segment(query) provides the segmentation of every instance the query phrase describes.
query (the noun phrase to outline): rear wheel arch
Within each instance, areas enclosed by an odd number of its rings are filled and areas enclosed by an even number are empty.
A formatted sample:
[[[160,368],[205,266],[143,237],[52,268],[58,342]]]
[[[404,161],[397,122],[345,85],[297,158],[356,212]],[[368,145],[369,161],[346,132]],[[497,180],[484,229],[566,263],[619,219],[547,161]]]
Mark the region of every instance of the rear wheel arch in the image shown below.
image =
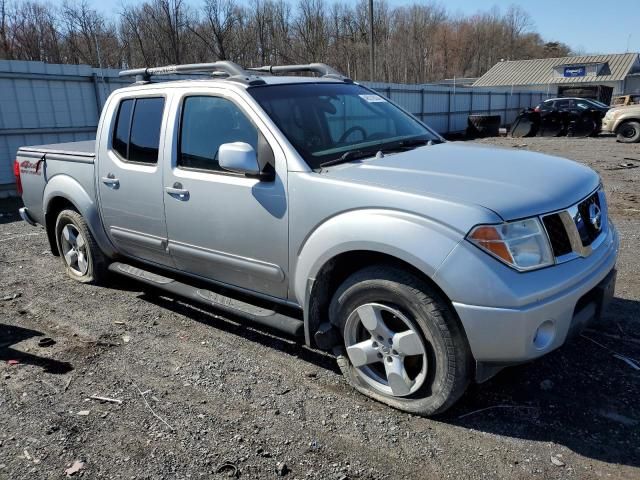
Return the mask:
[[[67,175],[56,175],[48,181],[43,194],[43,210],[45,214],[45,222],[53,253],[58,254],[54,236],[52,241],[50,224],[55,224],[58,215],[63,209],[63,204],[78,212],[84,219],[101,250],[109,257],[114,257],[117,252],[105,232],[95,198],[92,198],[78,181]]]
[[[68,209],[81,213],[75,204],[65,197],[61,196],[56,196],[51,199],[46,206],[45,213],[45,226],[48,239],[52,254],[56,257],[60,255],[57,245],[57,241],[55,231],[55,227],[58,216],[63,211]]]

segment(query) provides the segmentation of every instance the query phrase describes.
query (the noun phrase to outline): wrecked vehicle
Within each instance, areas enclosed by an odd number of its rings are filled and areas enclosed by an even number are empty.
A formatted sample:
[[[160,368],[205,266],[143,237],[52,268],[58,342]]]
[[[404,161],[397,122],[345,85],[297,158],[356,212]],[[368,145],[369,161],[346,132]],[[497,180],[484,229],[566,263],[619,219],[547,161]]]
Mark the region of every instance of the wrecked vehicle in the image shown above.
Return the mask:
[[[105,103],[95,141],[21,147],[14,168],[25,207],[19,212],[25,221],[45,227],[53,253],[59,255],[69,277],[80,282],[102,283],[109,272],[127,276],[163,291],[304,339],[307,346],[333,352],[349,383],[364,394],[399,409],[430,416],[448,409],[473,381],[484,382],[503,367],[535,359],[559,347],[586,324],[600,317],[614,291],[619,237],[607,214],[607,202],[599,177],[593,170],[571,161],[539,154],[445,142],[437,133],[387,99],[321,64],[243,68],[230,62],[137,69],[121,75],[138,77],[135,85],[115,91]],[[215,73],[210,79],[153,82],[153,76],[197,72]]]
[[[627,106],[613,108],[607,112],[603,120],[602,129],[602,133],[611,133],[617,135],[617,141],[623,143],[640,143],[640,105],[629,105]]]
[[[595,100],[579,98],[556,98],[545,100],[532,109],[527,109],[521,112],[512,124],[510,132],[512,137],[531,137],[535,136],[554,137],[564,136],[575,137],[581,137],[596,136],[602,128],[602,120],[609,108],[609,107]]]

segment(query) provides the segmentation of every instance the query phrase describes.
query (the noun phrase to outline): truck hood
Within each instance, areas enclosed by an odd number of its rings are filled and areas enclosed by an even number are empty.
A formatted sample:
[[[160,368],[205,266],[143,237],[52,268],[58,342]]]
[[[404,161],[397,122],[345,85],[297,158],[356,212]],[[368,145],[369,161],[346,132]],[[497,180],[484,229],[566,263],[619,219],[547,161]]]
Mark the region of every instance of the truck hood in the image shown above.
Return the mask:
[[[382,158],[370,158],[329,168],[324,174],[337,180],[374,185],[384,188],[416,193],[462,203],[479,205],[495,212],[505,220],[510,220],[537,215],[565,208],[579,201],[598,187],[600,178],[592,169],[567,159],[526,151],[446,142],[442,144],[422,147],[406,152],[389,154]]]

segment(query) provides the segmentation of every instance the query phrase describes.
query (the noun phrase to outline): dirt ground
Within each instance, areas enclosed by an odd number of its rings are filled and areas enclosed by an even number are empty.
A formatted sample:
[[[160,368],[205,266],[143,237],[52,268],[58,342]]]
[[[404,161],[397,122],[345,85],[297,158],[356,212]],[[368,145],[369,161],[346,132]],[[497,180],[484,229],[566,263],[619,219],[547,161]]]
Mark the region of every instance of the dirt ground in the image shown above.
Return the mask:
[[[486,139],[480,143],[540,151],[568,157],[594,167],[602,176],[622,242],[616,296],[603,324],[590,329],[570,344],[531,364],[508,368],[483,385],[473,385],[457,405],[439,418],[427,419],[401,413],[359,395],[346,384],[332,358],[265,329],[256,329],[238,319],[219,316],[182,301],[144,292],[139,285],[116,277],[108,288],[77,284],[64,276],[60,260],[49,253],[44,231],[18,220],[15,202],[2,202],[0,225],[0,479],[65,479],[65,470],[78,460],[76,477],[119,479],[167,479],[230,478],[236,469],[240,478],[341,479],[543,478],[564,479],[640,479],[640,372],[613,354],[621,354],[640,362],[640,270],[637,249],[640,244],[640,168],[621,167],[627,163],[640,167],[640,145],[621,146],[611,138],[568,139],[536,138],[532,139]],[[118,400],[122,403],[103,403],[88,398],[94,394]],[[56,343],[48,347],[37,346],[42,337],[52,337]]]

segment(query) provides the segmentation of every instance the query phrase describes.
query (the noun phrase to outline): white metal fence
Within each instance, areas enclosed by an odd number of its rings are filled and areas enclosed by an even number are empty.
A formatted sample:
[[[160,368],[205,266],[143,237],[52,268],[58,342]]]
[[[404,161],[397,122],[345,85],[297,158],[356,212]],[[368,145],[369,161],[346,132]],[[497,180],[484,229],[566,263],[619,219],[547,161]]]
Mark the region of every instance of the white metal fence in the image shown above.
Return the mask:
[[[12,163],[19,146],[86,140],[94,137],[101,109],[108,95],[114,90],[130,83],[129,79],[119,79],[117,70],[97,69],[84,65],[60,65],[37,62],[0,60],[0,195],[13,189]],[[362,82],[366,85],[393,100],[443,134],[465,130],[468,114],[501,114],[502,124],[508,124],[517,116],[518,111],[536,104],[547,96],[542,92],[515,92],[430,85],[411,85]]]
[[[501,115],[501,125],[506,126],[511,124],[518,114],[522,110],[536,105],[549,97],[548,93],[537,91],[512,91],[508,89],[492,89],[442,86],[438,85],[411,85],[368,82],[361,82],[365,85],[397,103],[428,124],[441,134],[461,132],[466,129],[468,116],[472,114],[487,115]]]
[[[94,69],[85,65],[61,65],[38,62],[0,60],[0,196],[12,189],[13,182],[12,163],[19,146],[86,140],[94,137],[100,112],[105,100],[112,91],[131,82],[125,79],[118,78],[118,71]]]

